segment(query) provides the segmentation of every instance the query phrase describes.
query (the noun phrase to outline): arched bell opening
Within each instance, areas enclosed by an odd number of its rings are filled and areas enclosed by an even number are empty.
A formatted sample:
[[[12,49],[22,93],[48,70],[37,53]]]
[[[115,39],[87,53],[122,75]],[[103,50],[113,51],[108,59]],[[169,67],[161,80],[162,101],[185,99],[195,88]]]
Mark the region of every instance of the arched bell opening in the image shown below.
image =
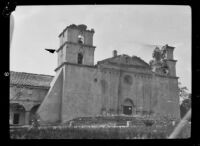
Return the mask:
[[[34,119],[35,117],[36,119],[36,113],[40,105],[39,104],[34,106],[33,106],[31,110],[30,111],[29,125],[30,123],[31,125]]]

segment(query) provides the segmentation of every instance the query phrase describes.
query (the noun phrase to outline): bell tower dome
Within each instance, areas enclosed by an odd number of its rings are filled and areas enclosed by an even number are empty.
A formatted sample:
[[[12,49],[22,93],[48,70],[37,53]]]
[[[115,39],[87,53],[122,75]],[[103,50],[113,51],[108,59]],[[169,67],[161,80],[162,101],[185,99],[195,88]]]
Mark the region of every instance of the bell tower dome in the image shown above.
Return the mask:
[[[90,66],[94,65],[94,54],[95,46],[93,46],[93,39],[94,29],[88,30],[86,25],[83,24],[79,25],[72,24],[72,25],[67,26],[59,36],[60,42],[60,46],[58,50],[56,51],[58,55],[58,69],[63,63],[67,62],[68,63],[84,65],[90,65]]]

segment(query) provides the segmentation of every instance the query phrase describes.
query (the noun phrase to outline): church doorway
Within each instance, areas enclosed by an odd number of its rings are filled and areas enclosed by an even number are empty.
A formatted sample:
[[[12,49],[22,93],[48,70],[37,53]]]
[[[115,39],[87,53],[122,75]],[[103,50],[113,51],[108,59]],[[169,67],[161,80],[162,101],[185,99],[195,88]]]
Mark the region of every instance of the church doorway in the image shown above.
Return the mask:
[[[124,100],[123,105],[123,114],[128,115],[132,115],[134,110],[134,105],[132,100],[128,98]]]
[[[132,115],[132,106],[123,106],[123,114],[128,115]]]

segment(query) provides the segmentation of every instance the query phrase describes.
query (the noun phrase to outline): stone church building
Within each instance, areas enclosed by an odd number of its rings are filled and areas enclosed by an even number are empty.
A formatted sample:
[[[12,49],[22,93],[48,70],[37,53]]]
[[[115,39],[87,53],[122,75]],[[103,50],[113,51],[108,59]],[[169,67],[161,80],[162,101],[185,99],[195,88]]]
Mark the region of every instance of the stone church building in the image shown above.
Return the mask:
[[[180,115],[178,91],[178,78],[176,75],[176,61],[173,57],[173,53],[174,47],[166,45],[161,49],[155,48],[153,55],[153,59],[149,64],[137,56],[118,55],[116,50],[113,51],[113,55],[109,58],[98,62],[94,66],[94,52],[96,47],[93,44],[94,29],[89,30],[86,25],[75,25],[73,24],[66,27],[59,36],[60,42],[60,47],[56,51],[58,55],[58,62],[55,76],[42,75],[16,72],[11,72],[10,93],[10,122],[13,124],[18,123],[25,124],[29,124],[32,117],[36,112],[41,124],[58,123],[63,123],[77,117],[94,116],[124,115],[128,116],[143,115],[159,115],[157,116],[167,115],[179,119]]]

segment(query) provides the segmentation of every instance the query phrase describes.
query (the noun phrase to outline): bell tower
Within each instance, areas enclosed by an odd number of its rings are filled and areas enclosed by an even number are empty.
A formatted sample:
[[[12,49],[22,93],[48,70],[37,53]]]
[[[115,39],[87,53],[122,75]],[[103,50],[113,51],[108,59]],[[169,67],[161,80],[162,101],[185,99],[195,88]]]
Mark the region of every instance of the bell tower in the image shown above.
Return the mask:
[[[56,51],[58,55],[58,65],[56,70],[61,67],[63,63],[67,63],[76,64],[93,66],[94,64],[94,54],[95,46],[93,46],[93,39],[94,29],[88,30],[86,25],[83,24],[79,25],[72,24],[72,25],[67,26],[59,36],[60,42],[60,46],[58,50]]]
[[[174,47],[166,45],[166,62],[169,69],[169,75],[172,76],[176,77],[176,64],[177,60],[174,60],[174,56],[173,58],[174,54],[173,56]]]
[[[37,114],[40,119],[40,124],[53,123],[59,123],[67,119],[64,116],[66,111],[70,112],[69,116],[73,117],[73,112],[70,111],[74,108],[66,109],[65,105],[71,104],[73,101],[69,95],[70,91],[69,93],[67,86],[69,80],[78,77],[73,75],[74,72],[70,69],[72,68],[75,69],[88,66],[94,66],[94,54],[95,46],[93,46],[93,39],[94,29],[88,30],[86,25],[80,24],[82,25],[75,25],[73,24],[66,27],[59,36],[60,41],[60,45],[58,50],[56,51],[58,55],[58,62],[56,70],[56,74],[51,82],[49,90],[45,98],[39,108]],[[79,70],[75,73],[78,74]],[[63,110],[67,110],[64,112],[63,114]],[[72,98],[75,100],[77,98]]]

